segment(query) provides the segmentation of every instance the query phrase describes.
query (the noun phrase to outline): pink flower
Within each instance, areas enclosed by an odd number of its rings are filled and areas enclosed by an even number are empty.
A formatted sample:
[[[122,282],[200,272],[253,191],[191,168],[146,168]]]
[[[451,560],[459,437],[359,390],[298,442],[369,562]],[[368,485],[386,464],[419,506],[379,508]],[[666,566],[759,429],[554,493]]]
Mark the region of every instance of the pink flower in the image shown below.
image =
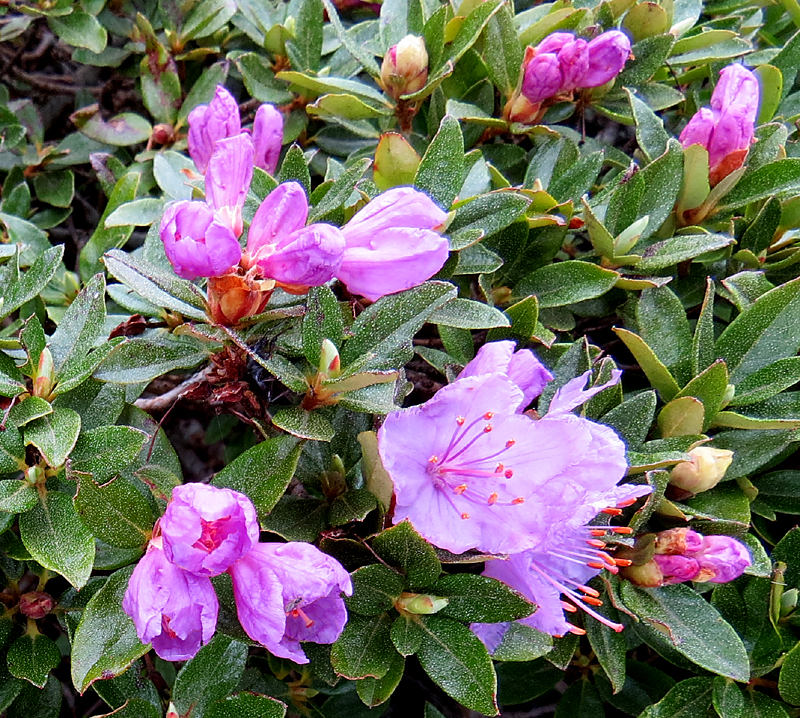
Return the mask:
[[[349,575],[338,562],[310,544],[292,542],[285,544],[260,544],[244,557],[230,567],[239,621],[249,637],[262,644],[274,655],[303,664],[309,662],[299,643],[304,641],[326,644],[336,642],[347,620],[347,613],[341,594],[352,595],[352,583]]]
[[[732,64],[720,71],[720,79],[712,95],[710,108],[701,108],[690,120],[682,132],[679,139],[684,148],[697,144],[705,147],[709,155],[709,179],[712,186],[743,165],[750,146],[754,140],[754,130],[760,99],[760,89],[755,75],[740,64]]]
[[[252,178],[253,172],[254,147],[251,139],[245,132],[235,136],[217,141],[208,164],[205,183],[206,201],[231,228],[237,237],[241,235],[243,228],[242,210]]]
[[[602,33],[588,44],[588,67],[578,86],[585,88],[597,87],[608,83],[622,71],[631,53],[631,46],[627,35],[617,30],[613,30]]]
[[[489,342],[481,347],[474,359],[467,364],[459,375],[460,379],[492,373],[499,373],[506,376],[523,392],[523,401],[518,408],[520,411],[526,408],[535,398],[539,396],[547,383],[555,378],[529,349],[515,351],[514,342],[510,341]]]
[[[209,642],[215,631],[218,612],[218,601],[209,578],[192,574],[171,563],[165,556],[159,539],[154,539],[149,544],[146,555],[142,558],[132,573],[122,604],[123,610],[133,619],[139,640],[146,644],[151,643],[156,653],[163,659],[172,661],[187,660],[193,657],[203,645]]]
[[[226,273],[239,262],[241,255],[241,248],[231,228],[203,202],[181,201],[168,205],[162,217],[160,228],[160,236],[164,244],[166,255],[178,275],[186,279],[193,280],[200,276],[209,277],[221,276]]]
[[[433,230],[443,227],[447,216],[426,194],[410,187],[397,187],[383,193],[360,210],[341,230],[346,244],[341,267],[336,275],[351,292],[371,300],[421,284],[441,269],[449,255],[448,241]]]
[[[304,189],[297,182],[289,182],[280,185],[267,196],[255,214],[249,230],[247,244],[248,262],[258,264],[264,275],[291,287],[319,286],[333,279],[341,265],[345,244],[341,231],[336,226],[319,223],[305,226],[309,209]]]
[[[257,110],[253,128],[252,138],[255,150],[254,155],[254,164],[274,176],[276,171],[283,141],[283,114],[272,105],[263,103]]]
[[[222,86],[218,84],[213,100],[207,105],[199,105],[188,114],[189,130],[188,137],[189,153],[197,168],[202,174],[206,173],[207,167],[217,141],[238,135],[241,131],[241,125],[238,105],[230,93]]]
[[[164,552],[167,559],[191,573],[202,576],[216,576],[226,571],[230,565],[250,551],[258,541],[260,530],[255,509],[250,499],[239,492],[198,483],[190,483],[173,488],[172,499],[160,521]]]
[[[742,543],[731,537],[722,535],[704,536],[690,529],[674,529],[662,532],[656,536],[656,547],[653,559],[663,575],[661,585],[690,581],[724,583],[731,581],[741,575],[752,563],[748,550]]]

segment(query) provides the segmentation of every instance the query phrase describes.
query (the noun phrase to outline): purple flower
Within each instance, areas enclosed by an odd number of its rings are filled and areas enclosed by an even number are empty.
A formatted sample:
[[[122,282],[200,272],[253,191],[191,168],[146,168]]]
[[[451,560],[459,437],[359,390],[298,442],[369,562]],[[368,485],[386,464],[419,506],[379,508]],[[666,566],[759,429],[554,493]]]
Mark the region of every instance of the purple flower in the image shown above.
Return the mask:
[[[283,114],[272,105],[263,103],[257,110],[253,127],[252,138],[255,150],[254,155],[254,165],[273,175],[276,171],[283,141]]]
[[[237,237],[241,235],[243,227],[242,210],[252,178],[253,171],[254,148],[252,139],[246,134],[242,133],[235,136],[217,141],[214,151],[208,164],[205,183],[206,201],[231,228]]]
[[[390,414],[378,434],[381,458],[394,483],[396,500],[394,522],[408,518],[420,534],[436,545],[456,553],[475,548],[492,553],[515,553],[541,544],[553,524],[576,522],[582,526],[608,505],[609,496],[620,502],[650,491],[648,487],[616,487],[627,468],[624,444],[610,428],[567,413],[575,398],[570,390],[564,402],[551,401],[551,412],[540,421],[512,412],[524,402],[523,392],[505,376],[496,373],[457,379],[423,405]],[[584,400],[592,393],[583,391]]]
[[[700,565],[700,576],[697,580],[703,580],[718,583],[723,583],[731,581],[740,576],[752,563],[748,550],[742,543],[731,537],[722,535],[703,536],[703,544],[701,549],[693,555]]]
[[[553,53],[537,54],[525,65],[521,93],[532,103],[537,104],[556,95],[560,92],[563,80],[558,56]]]
[[[207,167],[217,141],[238,135],[241,131],[241,125],[238,105],[230,93],[222,86],[218,84],[213,100],[207,105],[199,105],[188,114],[189,130],[188,137],[189,153],[197,168],[202,174],[206,173]]]
[[[579,84],[580,87],[587,88],[597,87],[606,84],[614,78],[621,72],[631,54],[631,46],[628,37],[620,31],[614,30],[602,33],[588,44],[588,69]]]
[[[411,187],[398,187],[389,190],[367,204],[341,230],[346,244],[341,267],[336,275],[350,291],[371,300],[421,284],[442,268],[449,254],[448,242],[434,230],[443,226],[448,216],[427,195]]]
[[[139,639],[145,644],[151,643],[156,653],[165,660],[176,661],[190,659],[211,639],[215,631],[218,612],[218,601],[211,582],[207,577],[194,575],[169,562],[161,548],[160,539],[155,539],[150,542],[146,553],[132,573],[122,604],[123,610],[133,619]]]
[[[166,255],[178,275],[186,279],[193,280],[200,276],[209,277],[223,276],[240,261],[241,248],[231,228],[218,217],[204,202],[180,201],[168,205],[162,217],[160,228],[160,236],[164,244]]]
[[[239,492],[198,483],[191,483],[175,487],[172,493],[172,499],[160,521],[164,552],[167,558],[178,566],[194,574],[202,576],[216,576],[226,571],[230,565],[250,551],[258,541],[260,530],[255,509],[250,499]]]
[[[352,595],[352,583],[349,575],[338,562],[310,544],[293,542],[285,544],[259,544],[249,553],[230,567],[239,621],[249,637],[262,644],[274,655],[303,664],[309,662],[299,643],[305,641],[327,644],[337,640],[347,620],[347,612],[341,594]]]
[[[248,262],[258,264],[265,276],[271,277],[285,285],[298,287],[319,286],[333,279],[340,267],[345,246],[345,241],[341,231],[332,225],[318,223],[305,227],[308,211],[308,203],[302,186],[295,182],[289,182],[280,185],[267,196],[255,214],[249,230],[247,244]]]
[[[517,408],[521,411],[540,395],[547,382],[551,381],[554,377],[529,349],[515,351],[515,344],[511,341],[489,342],[481,347],[476,356],[467,364],[459,375],[460,379],[484,374],[499,373],[508,377],[524,394],[523,402]]]
[[[750,146],[754,140],[754,128],[759,106],[760,94],[758,82],[754,74],[738,63],[726,67],[720,73],[720,79],[712,95],[710,108],[701,108],[690,120],[682,132],[679,139],[684,148],[697,144],[705,147],[709,155],[709,178],[712,186],[732,172],[742,166]]]

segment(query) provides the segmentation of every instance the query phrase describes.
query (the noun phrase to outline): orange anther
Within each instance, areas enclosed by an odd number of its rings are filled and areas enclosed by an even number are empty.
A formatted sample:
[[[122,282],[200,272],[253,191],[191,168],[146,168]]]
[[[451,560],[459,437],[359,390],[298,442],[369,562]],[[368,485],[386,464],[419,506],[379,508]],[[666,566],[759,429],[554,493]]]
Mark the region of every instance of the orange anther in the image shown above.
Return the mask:
[[[590,530],[590,535],[599,537],[605,535],[607,531],[600,529],[593,529],[595,530]]]
[[[467,486],[465,483],[454,488],[453,490],[457,495],[461,495],[462,494],[467,490]]]
[[[494,414],[493,412],[489,411],[487,411],[483,416],[484,419],[489,420],[493,418]]]
[[[606,568],[606,564],[599,562],[587,562],[587,566],[591,568],[597,569],[601,569]]]
[[[434,455],[430,457],[428,461],[432,464],[436,464],[439,460],[439,457],[435,455]]]
[[[463,425],[465,422],[465,418],[462,416],[458,416],[456,420],[456,421],[459,426],[463,426]]]
[[[590,546],[602,549],[606,547],[606,543],[603,541],[595,539],[590,539],[585,542]]]
[[[462,513],[460,518],[466,520],[470,518],[470,515],[467,513]]]
[[[629,527],[612,527],[611,530],[614,533],[621,535],[630,535],[634,533],[633,529]]]
[[[486,433],[487,433],[491,432],[493,428],[491,424],[486,424],[484,427],[483,431]]]
[[[615,558],[614,560],[616,565],[622,567],[628,567],[632,565],[634,561],[630,560],[621,558]]]
[[[504,473],[505,477],[510,479],[511,478],[513,477],[513,473],[514,473],[512,469],[506,469]]]
[[[631,498],[619,502],[618,501],[617,506],[623,508],[633,505],[637,500],[637,498]]]
[[[583,597],[582,600],[589,605],[598,607],[603,605],[603,601],[599,599],[591,597]]]
[[[495,473],[502,473],[504,470],[504,464],[500,463],[498,463],[495,469]]]
[[[493,493],[489,496],[488,501],[488,505],[493,505],[498,499],[498,495],[497,493]]]
[[[561,601],[561,605],[563,609],[564,610],[568,612],[573,613],[577,612],[577,607],[572,604],[565,601]]]
[[[570,625],[568,629],[570,633],[581,636],[586,635],[586,631],[583,629],[579,627],[572,625]]]
[[[596,590],[587,586],[578,586],[577,588],[582,592],[593,597],[598,598],[601,594]]]
[[[509,448],[513,446],[516,442],[516,440],[512,438],[513,439],[509,439],[506,443],[506,448]]]
[[[525,500],[523,497],[517,497],[511,501],[512,504],[515,505],[523,504]]]
[[[622,514],[622,510],[618,508],[614,507],[609,507],[602,509],[602,513],[609,515],[616,516]]]

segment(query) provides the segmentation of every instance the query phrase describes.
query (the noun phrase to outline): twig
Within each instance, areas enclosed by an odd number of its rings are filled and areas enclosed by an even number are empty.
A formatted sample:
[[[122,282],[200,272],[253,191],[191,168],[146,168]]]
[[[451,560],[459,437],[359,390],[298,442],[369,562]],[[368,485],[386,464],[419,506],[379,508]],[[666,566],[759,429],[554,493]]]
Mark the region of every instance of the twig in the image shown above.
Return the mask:
[[[141,409],[146,412],[150,413],[168,410],[192,387],[206,381],[214,366],[210,364],[206,367],[191,377],[167,392],[158,396],[149,398],[139,398],[134,403],[136,407]]]

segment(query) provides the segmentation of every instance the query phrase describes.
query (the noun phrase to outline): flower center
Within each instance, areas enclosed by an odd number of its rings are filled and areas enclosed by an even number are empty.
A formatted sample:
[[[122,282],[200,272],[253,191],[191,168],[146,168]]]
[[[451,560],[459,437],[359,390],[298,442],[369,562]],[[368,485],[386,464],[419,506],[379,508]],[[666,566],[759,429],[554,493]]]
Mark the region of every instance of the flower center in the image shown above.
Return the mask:
[[[501,493],[508,494],[506,487],[494,486],[492,482],[502,478],[511,479],[515,471],[498,459],[516,443],[515,438],[509,438],[498,447],[498,441],[491,421],[495,412],[488,411],[467,425],[463,416],[456,417],[456,427],[442,455],[433,455],[429,458],[427,471],[437,489],[443,492],[452,505],[451,493],[463,497],[473,503],[493,505],[518,505],[524,503],[524,497],[511,495],[501,501]],[[477,449],[470,451],[481,442],[486,445],[485,454]],[[470,515],[464,511],[460,518],[469,519]]]
[[[224,518],[214,521],[208,521],[201,519],[201,525],[202,529],[201,536],[192,546],[209,553],[217,548],[225,537],[222,534],[222,527],[225,522]]]
[[[295,618],[302,618],[306,628],[310,628],[315,623],[313,619],[310,619],[307,615],[298,605],[302,602],[302,598],[296,598],[286,605],[285,610],[286,615]]]

